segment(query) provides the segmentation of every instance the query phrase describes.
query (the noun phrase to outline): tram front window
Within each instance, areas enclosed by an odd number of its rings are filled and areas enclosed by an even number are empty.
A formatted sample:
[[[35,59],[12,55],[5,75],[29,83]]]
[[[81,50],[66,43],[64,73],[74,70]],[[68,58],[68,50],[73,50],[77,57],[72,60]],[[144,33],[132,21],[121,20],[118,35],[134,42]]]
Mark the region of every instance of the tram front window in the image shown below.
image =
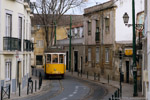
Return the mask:
[[[51,54],[47,54],[47,63],[51,63]]]
[[[62,58],[64,58],[63,54],[60,54],[59,57],[59,63],[64,63],[64,59]]]
[[[58,63],[58,54],[53,54],[52,59],[53,64],[54,63]]]

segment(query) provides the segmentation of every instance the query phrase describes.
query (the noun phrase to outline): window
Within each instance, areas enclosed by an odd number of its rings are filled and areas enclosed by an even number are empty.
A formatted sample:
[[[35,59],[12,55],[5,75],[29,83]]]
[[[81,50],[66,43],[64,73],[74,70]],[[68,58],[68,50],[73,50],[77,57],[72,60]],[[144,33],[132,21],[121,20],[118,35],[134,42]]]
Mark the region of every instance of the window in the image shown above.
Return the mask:
[[[19,39],[22,39],[22,17],[19,17],[19,27],[18,25],[19,31]]]
[[[99,61],[99,47],[97,47],[96,50],[96,63],[100,62]]]
[[[44,44],[43,41],[44,40],[37,40],[37,47],[42,48]]]
[[[109,48],[105,48],[105,62],[109,62]]]
[[[80,27],[78,27],[77,30],[76,37],[79,38],[80,36]]]
[[[26,20],[26,32],[25,39],[27,39],[28,31],[28,20]]]
[[[83,31],[83,27],[80,27],[80,37],[84,37]]]
[[[92,22],[88,21],[88,35],[91,35],[91,23]]]
[[[88,61],[91,61],[91,48],[88,48]]]
[[[36,65],[43,65],[43,56],[41,55],[37,55],[36,58]]]
[[[11,60],[10,62],[9,60],[5,62],[5,77],[6,81],[12,80],[11,79]]]
[[[100,21],[96,20],[96,32],[99,32],[99,22]]]
[[[51,63],[51,54],[47,54],[47,63]]]
[[[11,37],[12,35],[12,15],[7,13],[6,14],[6,35],[7,37]]]
[[[64,63],[64,56],[65,55],[61,54],[59,56],[59,63]]]
[[[58,63],[58,54],[53,54],[52,57],[52,63]]]
[[[96,20],[96,28],[95,37],[95,41],[98,42],[99,42],[100,38],[99,26],[99,22],[100,21]]]
[[[70,30],[73,32],[71,32],[71,36],[75,36],[75,29],[74,28]]]
[[[109,27],[110,19],[109,18],[105,18],[105,31],[108,32],[109,32]]]

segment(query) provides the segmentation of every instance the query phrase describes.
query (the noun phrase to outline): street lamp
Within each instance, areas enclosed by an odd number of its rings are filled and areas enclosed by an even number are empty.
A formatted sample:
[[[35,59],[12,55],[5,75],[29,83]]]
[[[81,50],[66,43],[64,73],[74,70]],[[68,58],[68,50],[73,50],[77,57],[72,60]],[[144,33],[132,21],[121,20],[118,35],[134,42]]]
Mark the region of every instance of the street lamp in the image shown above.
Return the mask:
[[[129,20],[129,17],[127,13],[126,12],[123,16],[123,18],[125,25],[127,25]]]
[[[144,26],[141,24],[135,24],[135,5],[134,0],[132,0],[132,24],[128,24],[129,17],[127,13],[124,14],[123,18],[125,25],[128,25],[128,27],[132,26],[133,28],[133,72],[134,86],[134,91],[133,96],[138,96],[137,89],[137,73],[136,58],[136,34],[135,29],[139,30],[139,31],[143,30]]]
[[[123,18],[125,25],[128,25],[128,27],[133,26],[133,72],[134,86],[134,91],[133,96],[138,96],[137,89],[137,73],[136,60],[136,38],[135,25],[135,11],[134,4],[134,0],[133,0],[132,5],[132,15],[133,19],[132,20],[132,24],[128,24],[127,21],[128,18],[129,20],[129,17],[127,17],[128,15],[126,12],[123,17]]]
[[[129,27],[132,26],[133,26],[133,72],[134,86],[134,91],[133,96],[138,96],[137,89],[137,73],[136,58],[136,34],[135,30],[139,30],[137,31],[142,32],[143,28],[144,30],[144,25],[142,24],[135,24],[135,13],[133,13],[135,9],[134,8],[131,10],[133,10],[132,14],[133,20],[132,18],[133,24],[128,24],[129,18],[128,14],[126,12],[123,16],[123,20],[125,25]],[[134,7],[134,1],[133,3],[133,7]]]

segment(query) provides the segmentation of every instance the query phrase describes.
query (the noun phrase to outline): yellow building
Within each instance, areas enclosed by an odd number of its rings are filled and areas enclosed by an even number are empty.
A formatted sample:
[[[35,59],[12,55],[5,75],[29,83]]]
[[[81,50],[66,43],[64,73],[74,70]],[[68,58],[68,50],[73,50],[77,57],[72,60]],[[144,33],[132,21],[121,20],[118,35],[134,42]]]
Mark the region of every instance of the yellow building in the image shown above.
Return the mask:
[[[44,51],[47,49],[45,35],[44,29],[44,25],[43,25],[40,23],[38,15],[34,15],[34,18],[32,20],[32,36],[31,36],[34,41],[34,54],[32,54],[32,61],[31,61],[32,63],[31,64],[37,68],[43,68]],[[63,15],[60,20],[56,25],[57,29],[56,27],[56,39],[58,40],[62,40],[67,38],[68,37],[68,33],[67,35],[68,31],[67,32],[68,28],[69,30],[70,20],[67,19],[70,19],[70,15]],[[73,25],[76,24],[77,21],[81,21],[76,19],[81,19],[82,17],[82,15],[73,15],[72,17],[72,21]],[[51,27],[50,29],[49,27],[49,41],[50,39]]]

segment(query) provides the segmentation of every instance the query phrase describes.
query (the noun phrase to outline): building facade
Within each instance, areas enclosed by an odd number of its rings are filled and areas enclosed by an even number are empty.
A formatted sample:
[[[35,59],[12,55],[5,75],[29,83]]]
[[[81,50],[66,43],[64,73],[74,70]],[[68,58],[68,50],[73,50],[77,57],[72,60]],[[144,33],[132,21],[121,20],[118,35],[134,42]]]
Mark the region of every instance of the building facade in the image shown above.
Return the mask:
[[[84,25],[85,45],[85,66],[87,71],[91,71],[91,74],[98,73],[102,74],[105,78],[109,75],[111,79],[118,80],[120,79],[120,73],[119,68],[120,70],[119,50],[121,49],[124,57],[126,49],[127,48],[130,52],[132,49],[132,45],[130,49],[128,48],[128,44],[130,48],[130,46],[132,42],[132,27],[128,27],[124,24],[123,17],[124,13],[128,13],[130,19],[129,20],[129,24],[132,24],[132,0],[121,0],[117,1],[113,0],[110,0],[110,1],[88,8],[84,10]],[[126,57],[122,59],[122,65],[121,70],[122,68],[122,74],[124,81],[128,82],[127,80],[129,79],[129,83],[133,81],[132,64],[132,57],[125,56]],[[135,3],[135,11],[136,17],[139,12],[143,11],[144,7],[144,1],[142,0],[136,0]],[[126,75],[128,71],[129,75]]]
[[[18,89],[19,82],[21,85],[23,89],[27,84],[27,80],[30,74],[30,68],[31,50],[32,44],[30,41],[31,18],[30,18],[32,14],[31,13],[33,10],[29,7],[31,7],[31,4],[29,0],[0,0],[0,81],[1,79],[0,84],[2,86],[7,86],[9,83],[11,86],[11,92],[16,92]]]
[[[70,33],[70,28],[67,28],[67,34],[68,34],[67,38],[61,40],[57,40],[57,45],[59,46],[63,46],[66,52],[66,69],[69,70],[69,66],[72,72],[78,72],[78,71],[82,73],[85,69],[85,60],[84,62],[85,57],[84,53],[85,49],[84,40],[83,25],[82,20],[81,22],[77,22],[75,25],[74,23],[71,29],[71,51],[68,50],[70,50],[70,35],[69,37]],[[69,64],[69,53],[71,52],[71,65],[70,67]]]

